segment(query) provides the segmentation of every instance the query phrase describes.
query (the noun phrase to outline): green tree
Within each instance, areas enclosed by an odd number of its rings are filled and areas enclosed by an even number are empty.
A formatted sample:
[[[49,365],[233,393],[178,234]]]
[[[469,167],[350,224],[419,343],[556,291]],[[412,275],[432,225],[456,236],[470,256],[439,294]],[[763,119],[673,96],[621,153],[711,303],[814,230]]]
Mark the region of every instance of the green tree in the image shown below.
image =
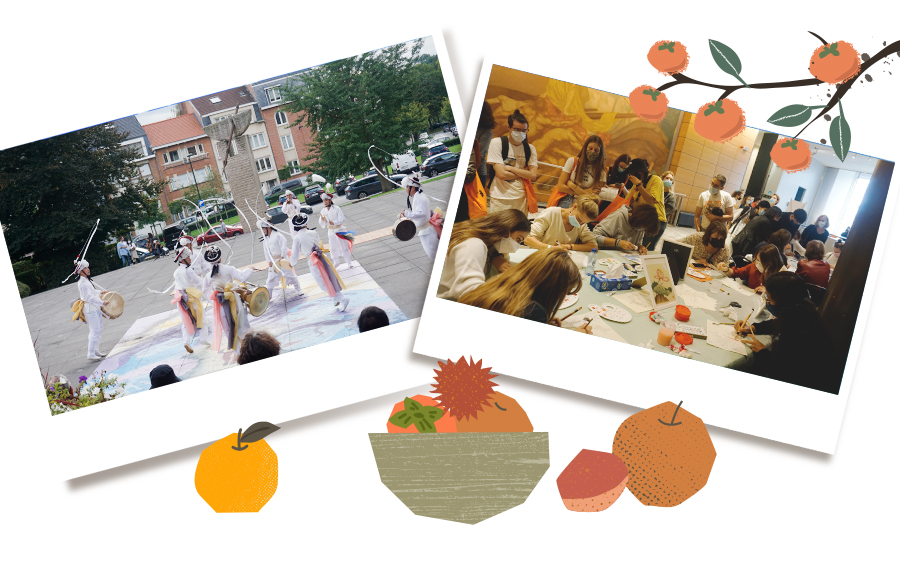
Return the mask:
[[[411,70],[411,79],[413,91],[413,99],[428,109],[429,124],[445,121],[453,121],[452,112],[450,119],[444,119],[442,115],[442,103],[448,96],[438,57],[434,55],[422,55],[417,59],[417,63]]]
[[[284,99],[292,101],[284,105],[284,110],[299,116],[293,125],[305,125],[317,134],[310,146],[308,169],[327,178],[334,179],[356,171],[365,171],[371,167],[367,154],[368,147],[373,144],[384,151],[372,151],[372,157],[379,170],[384,170],[384,161],[390,157],[383,152],[398,153],[406,150],[407,135],[412,129],[411,118],[403,114],[404,106],[416,100],[412,69],[418,64],[422,41],[418,40],[410,44],[400,44],[319,66],[303,74],[302,84],[289,84],[284,89]],[[389,189],[392,185],[382,177],[381,182],[383,189]]]
[[[418,102],[410,102],[401,109],[399,116],[401,121],[409,125],[412,140],[416,143],[418,136],[418,132],[424,129],[428,126],[430,119],[428,108]]]
[[[448,122],[455,122],[455,120],[450,103],[448,98],[445,97],[441,104],[440,117],[441,121]]]
[[[160,222],[165,222],[167,219],[158,201],[154,201],[150,206],[150,209],[142,216],[138,220],[139,223],[143,225],[151,225]],[[123,235],[130,239],[131,230],[130,229],[125,232],[118,234]]]
[[[111,235],[131,228],[135,222],[151,211],[157,196],[166,184],[142,177],[136,163],[137,151],[120,145],[127,135],[118,133],[112,124],[103,124],[0,151],[0,217],[10,255],[15,260],[33,251],[35,261],[66,261],[71,265],[99,217],[99,226],[88,253],[102,253],[104,241]]]
[[[288,164],[277,170],[278,176],[280,181],[283,182],[287,180],[291,177],[291,168]]]

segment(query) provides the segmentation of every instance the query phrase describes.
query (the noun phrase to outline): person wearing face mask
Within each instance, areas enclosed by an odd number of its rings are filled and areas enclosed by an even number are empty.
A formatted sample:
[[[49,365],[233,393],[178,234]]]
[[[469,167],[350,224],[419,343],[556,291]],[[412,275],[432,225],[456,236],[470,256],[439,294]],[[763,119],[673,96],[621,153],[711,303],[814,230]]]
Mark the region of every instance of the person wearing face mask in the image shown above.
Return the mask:
[[[457,300],[462,294],[483,284],[487,278],[492,266],[502,273],[512,267],[506,255],[516,252],[530,232],[530,222],[522,211],[510,209],[455,224],[448,247],[448,251],[440,279],[437,296],[444,299]]]
[[[606,181],[609,186],[614,186],[618,188],[622,188],[627,180],[627,175],[625,172],[631,162],[631,157],[627,154],[621,154],[616,159],[614,163],[608,168],[607,172]]]
[[[676,202],[676,198],[674,190],[675,176],[672,171],[665,171],[661,177],[664,189],[664,204],[667,221],[671,218],[675,208]]]
[[[711,179],[708,190],[699,195],[695,212],[694,224],[697,232],[702,232],[711,221],[731,222],[734,217],[734,201],[731,196],[723,191],[727,180],[723,175],[719,174]],[[721,209],[722,214],[715,214],[711,211],[715,208]]]
[[[709,224],[703,233],[693,233],[677,241],[693,246],[691,260],[709,267],[719,264],[727,264],[731,256],[731,247],[726,243],[727,237],[727,228],[725,223],[716,221]]]
[[[582,279],[580,271],[566,251],[555,248],[537,251],[507,271],[461,296],[458,302],[473,306],[556,326],[561,326],[561,322],[555,315],[567,295],[577,293],[582,288]],[[573,330],[588,334],[592,333],[591,325],[585,325]]]
[[[788,264],[787,258],[784,250],[789,247],[791,236],[785,229],[778,229],[770,235],[768,239],[764,242],[761,242],[753,249],[752,254],[755,256],[759,249],[760,249],[767,244],[773,244],[779,251],[783,265],[787,266]]]
[[[586,139],[578,156],[569,158],[564,166],[557,185],[552,192],[547,203],[548,207],[570,208],[577,197],[589,195],[599,194],[601,189],[606,183],[606,172],[604,168],[605,155],[603,141],[598,135],[591,135]],[[611,190],[611,200],[616,197],[617,191]]]
[[[535,218],[530,230],[530,234],[525,240],[525,245],[538,249],[544,249],[558,245],[569,251],[589,251],[596,247],[595,240],[587,224],[595,219],[599,213],[599,197],[595,195],[582,195],[578,197],[570,208],[548,207]]]
[[[743,342],[749,346],[753,353],[728,365],[729,368],[747,372],[784,382],[834,394],[839,392],[843,368],[834,362],[833,343],[814,305],[811,301],[804,280],[793,272],[780,272],[769,278],[763,297],[770,308],[777,313],[774,318],[744,326],[742,321],[735,322],[735,331],[744,337]],[[770,335],[774,338],[768,347],[757,339],[756,335]]]
[[[654,235],[659,228],[657,212],[655,207],[647,204],[636,204],[630,207],[623,206],[611,214],[597,225],[593,231],[598,249],[615,249],[621,251],[636,251],[643,255],[647,253],[647,249],[642,244],[647,234]]]
[[[805,223],[808,215],[806,211],[802,209],[798,209],[792,212],[784,214],[778,224],[778,229],[786,229],[791,235],[799,230],[803,223]]]
[[[827,240],[829,233],[827,229],[830,224],[827,215],[822,214],[818,217],[815,223],[809,226],[801,232],[800,242],[801,246],[805,248],[808,247],[808,243],[813,240],[818,240],[824,244]]]
[[[526,214],[538,212],[536,194],[532,183],[537,177],[537,152],[534,146],[527,142],[528,123],[526,117],[517,109],[508,119],[509,135],[491,139],[486,161],[493,171],[493,178],[489,181],[490,197],[490,212],[497,212],[508,209],[519,210]]]
[[[418,228],[417,234],[428,258],[434,260],[439,242],[439,237],[435,229],[431,224],[432,212],[429,198],[424,193],[421,188],[417,173],[412,172],[403,179],[401,185],[407,191],[407,208],[400,215],[413,221]]]
[[[827,254],[824,258],[830,265],[833,270],[842,252],[844,245],[844,241],[839,239],[834,245],[833,251]]]
[[[628,179],[634,183],[631,194],[634,202],[654,206],[657,212],[658,228],[652,236],[646,233],[641,245],[648,249],[653,249],[666,229],[667,223],[665,209],[664,184],[661,178],[651,174],[649,164],[644,158],[634,158],[625,172],[628,176]]]
[[[348,241],[338,236],[336,232],[342,232],[346,230],[343,225],[345,218],[341,210],[338,206],[333,204],[333,195],[327,193],[323,193],[322,198],[325,205],[320,213],[319,220],[320,226],[328,229],[328,240],[332,258],[332,262],[336,268],[340,268],[340,264],[342,257],[348,267],[352,267],[352,259]]]
[[[778,250],[773,244],[766,244],[757,253],[752,263],[740,268],[731,268],[723,262],[716,265],[719,270],[727,276],[733,278],[740,278],[745,284],[759,293],[764,292],[767,279],[785,268]]]
[[[778,228],[778,222],[782,216],[782,210],[777,207],[770,207],[764,213],[749,221],[746,227],[737,234],[732,240],[733,253],[732,257],[737,267],[742,267],[747,264],[745,256],[751,254],[758,244],[767,240]]]

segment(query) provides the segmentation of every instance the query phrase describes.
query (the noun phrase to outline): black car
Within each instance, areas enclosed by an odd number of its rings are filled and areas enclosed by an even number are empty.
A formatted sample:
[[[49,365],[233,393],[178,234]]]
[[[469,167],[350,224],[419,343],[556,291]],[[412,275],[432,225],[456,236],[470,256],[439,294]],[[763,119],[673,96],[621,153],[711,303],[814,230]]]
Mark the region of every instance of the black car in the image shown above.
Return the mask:
[[[439,144],[427,148],[423,151],[422,156],[423,162],[429,158],[438,154],[448,152],[448,148],[443,144]]]
[[[322,202],[322,194],[324,193],[324,189],[320,185],[315,185],[307,188],[304,194],[306,203],[312,204],[318,202]]]
[[[362,178],[354,182],[347,187],[346,194],[346,199],[351,200],[364,198],[382,192],[381,181],[381,177],[377,175]],[[393,175],[389,178],[399,184],[405,176],[399,174]]]
[[[285,181],[281,184],[273,186],[266,195],[266,197],[272,196],[281,192],[288,190],[292,190],[292,191],[296,188],[301,186],[301,181],[297,179]]]
[[[450,170],[456,170],[458,166],[460,155],[459,153],[443,153],[427,159],[423,167],[423,172],[424,176],[429,177],[433,176],[438,173]]]
[[[269,222],[273,224],[279,224],[287,220],[287,214],[283,212],[282,207],[280,206],[271,206],[266,212],[266,217]]]
[[[184,229],[184,225],[181,223],[176,223],[167,226],[163,229],[162,234],[163,245],[171,249],[175,249],[176,245],[181,234]]]
[[[345,194],[347,186],[350,182],[349,179],[342,178],[335,181],[334,186],[335,191],[337,195],[341,196]]]

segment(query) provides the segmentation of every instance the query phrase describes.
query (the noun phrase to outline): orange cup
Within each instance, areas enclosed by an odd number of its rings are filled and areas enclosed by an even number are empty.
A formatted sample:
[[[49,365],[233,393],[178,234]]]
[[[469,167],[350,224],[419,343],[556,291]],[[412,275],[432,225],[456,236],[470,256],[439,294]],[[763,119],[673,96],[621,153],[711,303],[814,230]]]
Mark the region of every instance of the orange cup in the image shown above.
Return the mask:
[[[683,322],[689,321],[691,315],[691,311],[687,307],[682,305],[678,305],[675,310],[674,316],[676,320]]]

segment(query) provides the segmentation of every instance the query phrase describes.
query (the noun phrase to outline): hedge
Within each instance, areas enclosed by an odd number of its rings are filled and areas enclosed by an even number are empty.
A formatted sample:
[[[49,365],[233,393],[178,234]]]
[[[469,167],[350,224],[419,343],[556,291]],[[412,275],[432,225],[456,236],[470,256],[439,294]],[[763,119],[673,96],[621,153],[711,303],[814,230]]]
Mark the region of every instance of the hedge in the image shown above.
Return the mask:
[[[13,268],[16,280],[28,287],[31,294],[60,287],[63,280],[71,274],[74,269],[74,258],[67,260],[46,260],[39,263],[29,259],[13,263]],[[92,276],[96,276],[123,267],[117,252],[116,244],[109,244],[100,248],[95,245],[87,254]],[[69,283],[75,281],[74,277],[69,279]]]

